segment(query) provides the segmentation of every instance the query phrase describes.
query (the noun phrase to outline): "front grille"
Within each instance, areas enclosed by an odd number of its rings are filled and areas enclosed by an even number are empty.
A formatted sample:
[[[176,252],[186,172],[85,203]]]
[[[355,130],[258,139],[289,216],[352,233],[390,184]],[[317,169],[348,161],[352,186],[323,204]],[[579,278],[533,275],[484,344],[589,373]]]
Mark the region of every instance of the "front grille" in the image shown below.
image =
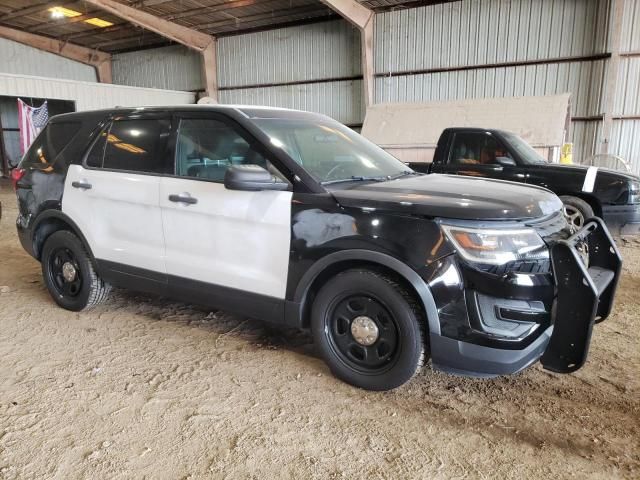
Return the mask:
[[[480,267],[483,271],[497,275],[502,275],[513,272],[532,274],[542,274],[551,272],[551,263],[549,259],[541,259],[539,260],[534,260],[514,261],[501,265],[485,265]]]

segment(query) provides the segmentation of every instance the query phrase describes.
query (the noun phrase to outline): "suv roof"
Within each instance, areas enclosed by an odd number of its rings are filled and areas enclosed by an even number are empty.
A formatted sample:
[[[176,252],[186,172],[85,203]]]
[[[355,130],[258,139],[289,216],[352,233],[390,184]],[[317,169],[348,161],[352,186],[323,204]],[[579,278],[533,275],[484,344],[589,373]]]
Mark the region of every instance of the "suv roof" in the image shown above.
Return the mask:
[[[237,112],[248,118],[278,118],[294,116],[298,118],[302,116],[309,118],[314,117],[316,118],[325,116],[320,114],[298,110],[274,107],[243,105],[220,105],[204,104],[198,105],[187,104],[183,105],[159,106],[121,107],[116,108],[68,113],[55,116],[51,119],[53,122],[75,120],[88,121],[114,114],[128,115],[135,112],[150,112],[154,113],[175,112],[200,112],[204,111],[217,112]]]

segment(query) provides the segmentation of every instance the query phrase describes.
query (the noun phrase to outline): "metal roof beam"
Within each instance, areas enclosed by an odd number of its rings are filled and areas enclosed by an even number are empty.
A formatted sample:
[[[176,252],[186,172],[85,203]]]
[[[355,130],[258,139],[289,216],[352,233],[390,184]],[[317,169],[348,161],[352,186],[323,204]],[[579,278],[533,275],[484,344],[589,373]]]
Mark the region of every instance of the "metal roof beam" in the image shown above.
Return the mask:
[[[34,34],[20,30],[0,26],[0,37],[10,40],[41,50],[45,51],[76,61],[92,66],[96,68],[99,82],[104,83],[111,83],[111,55],[107,53],[91,49],[74,44],[39,35]]]
[[[361,36],[362,66],[364,82],[364,93],[366,107],[374,104],[374,90],[375,78],[373,46],[375,19],[375,12],[359,3],[355,0],[319,0],[324,4],[328,6],[337,13],[359,29]]]
[[[197,51],[201,53],[202,57],[201,63],[205,80],[205,88],[207,95],[217,100],[217,83],[215,37],[161,18],[146,12],[112,0],[84,0],[89,4],[99,8],[130,22]],[[213,54],[214,58],[208,58]]]
[[[166,20],[141,10],[120,3],[113,0],[85,0],[85,2],[108,12],[130,22],[190,48],[202,52],[214,40],[211,36],[198,31]]]

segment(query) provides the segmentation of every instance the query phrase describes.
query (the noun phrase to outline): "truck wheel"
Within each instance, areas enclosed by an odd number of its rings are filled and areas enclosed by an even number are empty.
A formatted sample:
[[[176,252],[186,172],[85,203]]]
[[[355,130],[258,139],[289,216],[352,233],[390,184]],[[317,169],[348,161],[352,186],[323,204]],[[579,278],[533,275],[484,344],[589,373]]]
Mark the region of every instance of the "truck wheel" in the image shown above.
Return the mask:
[[[564,212],[569,224],[578,229],[582,228],[587,220],[594,216],[594,212],[591,206],[585,201],[577,197],[571,196],[561,196],[560,198],[564,205]]]
[[[58,231],[49,236],[44,244],[41,262],[43,278],[49,292],[56,303],[67,310],[78,311],[92,307],[102,302],[107,296],[111,288],[109,284],[103,281],[97,274],[90,258],[84,246],[78,237],[69,231]]]
[[[368,270],[356,269],[340,273],[321,288],[313,303],[311,324],[314,340],[330,369],[335,376],[350,384],[364,389],[381,391],[395,388],[410,380],[423,365],[427,351],[424,335],[425,318],[420,305],[408,291],[388,276]]]

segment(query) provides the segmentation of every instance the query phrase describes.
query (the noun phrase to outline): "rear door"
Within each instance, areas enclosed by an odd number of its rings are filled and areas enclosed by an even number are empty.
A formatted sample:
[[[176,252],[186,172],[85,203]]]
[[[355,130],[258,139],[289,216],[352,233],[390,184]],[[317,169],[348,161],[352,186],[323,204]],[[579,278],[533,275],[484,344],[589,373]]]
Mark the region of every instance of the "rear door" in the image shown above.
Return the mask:
[[[209,297],[217,292],[238,290],[276,299],[284,299],[289,263],[292,191],[239,191],[227,190],[224,185],[224,176],[228,167],[235,164],[258,164],[284,179],[274,168],[261,150],[241,128],[222,115],[205,114],[176,117],[177,133],[175,144],[175,176],[161,178],[160,197],[166,246],[166,262],[170,285],[178,289],[190,288],[204,290]],[[201,284],[215,285],[223,288],[215,290]],[[240,301],[248,302],[248,298],[240,296]]]
[[[515,163],[515,160],[501,140],[489,132],[475,131],[456,131],[453,135],[447,156],[443,156],[443,163],[438,165],[437,173],[445,173],[488,178],[492,178],[522,182],[526,178]],[[500,157],[504,160],[513,162],[515,165],[503,165],[496,160]]]
[[[166,268],[164,258],[164,243],[159,198],[160,176],[171,170],[165,145],[171,128],[169,116],[148,115],[125,118],[117,118],[100,134],[82,165],[70,165],[66,179],[62,205],[62,209],[79,227],[85,236],[96,259],[115,269],[125,271],[140,270],[139,275],[148,276],[152,272],[159,273],[161,282],[166,279]]]

